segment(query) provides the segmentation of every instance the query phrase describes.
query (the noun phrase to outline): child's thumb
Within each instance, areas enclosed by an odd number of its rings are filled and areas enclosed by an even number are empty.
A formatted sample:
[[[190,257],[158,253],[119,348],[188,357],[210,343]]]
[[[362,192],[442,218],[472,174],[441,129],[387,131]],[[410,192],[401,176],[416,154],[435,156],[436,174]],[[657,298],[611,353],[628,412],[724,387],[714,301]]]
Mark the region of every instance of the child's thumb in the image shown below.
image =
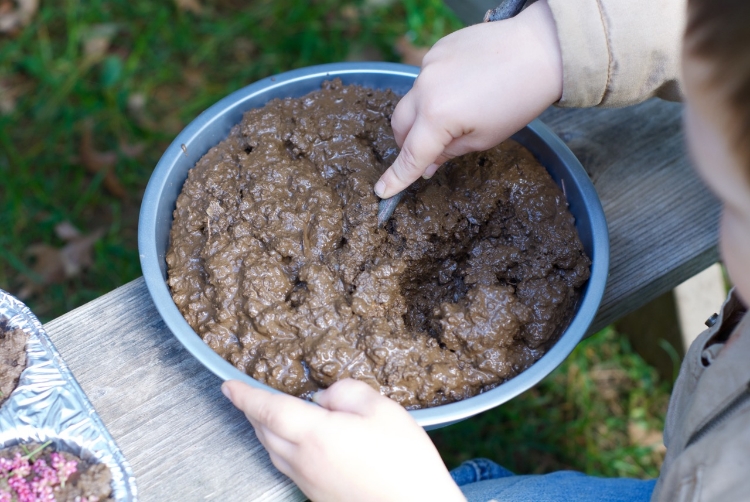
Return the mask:
[[[438,156],[442,154],[445,148],[454,138],[446,131],[440,131],[422,117],[418,117],[405,139],[401,150],[393,165],[389,167],[376,184],[374,189],[376,194],[381,198],[389,198],[400,192],[423,175],[427,167],[434,163]]]
[[[343,412],[352,413],[363,416],[367,416],[372,415],[383,402],[384,400],[390,403],[389,399],[381,395],[366,383],[351,379],[346,379],[337,382],[327,389],[317,392],[312,396],[312,400],[321,406],[329,410]]]

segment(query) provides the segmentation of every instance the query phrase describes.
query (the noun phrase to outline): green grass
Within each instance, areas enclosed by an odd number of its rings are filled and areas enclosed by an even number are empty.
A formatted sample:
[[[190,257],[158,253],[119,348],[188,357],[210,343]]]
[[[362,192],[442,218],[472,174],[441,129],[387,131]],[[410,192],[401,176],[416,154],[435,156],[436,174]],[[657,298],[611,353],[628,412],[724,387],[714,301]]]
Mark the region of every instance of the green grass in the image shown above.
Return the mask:
[[[24,280],[37,278],[28,249],[32,244],[64,245],[54,234],[55,224],[68,220],[87,233],[103,227],[107,234],[95,246],[93,266],[83,274],[60,283],[41,285],[40,292],[26,302],[44,320],[56,317],[140,275],[136,237],[138,207],[150,173],[169,142],[196,115],[228,93],[266,76],[302,66],[343,60],[361,53],[376,54],[387,60],[399,60],[393,49],[395,39],[407,33],[419,44],[430,44],[460,26],[439,0],[410,0],[402,2],[364,2],[268,0],[249,2],[226,0],[207,1],[201,15],[180,11],[172,1],[134,0],[63,0],[44,3],[31,24],[14,37],[0,38],[0,79],[23,90],[12,113],[0,117],[0,287],[17,293]],[[119,154],[114,170],[129,195],[122,201],[103,188],[103,176],[88,173],[78,157],[83,121],[93,120],[96,149]],[[85,56],[84,44],[102,24],[115,33],[105,56],[93,60]],[[138,158],[127,158],[119,145],[141,144],[144,150]],[[141,111],[133,108],[136,102],[146,102]]]
[[[663,428],[671,385],[660,381],[656,371],[632,350],[626,338],[608,328],[581,343],[564,363],[537,386],[502,406],[450,427],[429,432],[449,468],[455,467],[465,460],[476,457],[489,458],[520,474],[545,473],[563,469],[574,469],[594,475],[650,478],[657,477],[663,458],[659,434]]]

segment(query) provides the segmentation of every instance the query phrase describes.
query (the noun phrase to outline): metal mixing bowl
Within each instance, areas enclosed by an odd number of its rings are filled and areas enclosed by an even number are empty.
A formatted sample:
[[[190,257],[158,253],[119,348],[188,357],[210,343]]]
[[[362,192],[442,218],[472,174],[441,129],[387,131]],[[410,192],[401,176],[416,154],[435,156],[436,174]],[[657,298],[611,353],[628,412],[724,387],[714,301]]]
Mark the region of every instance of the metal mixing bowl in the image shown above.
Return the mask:
[[[356,62],[330,64],[299,69],[261,80],[231,94],[209,108],[188,125],[170,145],[158,163],[149,181],[141,207],[138,237],[141,264],[146,283],[157,309],[167,325],[187,350],[221,379],[238,379],[254,386],[277,392],[240,371],[209,348],[187,323],[173,301],[166,282],[167,268],[165,259],[176,201],[189,171],[208,150],[227,137],[231,127],[240,122],[244,111],[261,107],[274,98],[299,97],[319,88],[324,80],[339,77],[346,84],[357,84],[374,88],[389,88],[402,95],[409,90],[419,72],[418,68],[401,64]],[[602,299],[608,273],[609,257],[608,231],[602,207],[592,183],[578,160],[562,141],[540,121],[536,120],[513,137],[537,157],[565,192],[582,242],[588,255],[592,258],[591,276],[585,288],[575,316],[556,344],[536,363],[521,374],[491,390],[460,402],[410,412],[419,424],[427,428],[435,428],[451,424],[502,404],[532,387],[557,367],[571,352],[586,333]]]

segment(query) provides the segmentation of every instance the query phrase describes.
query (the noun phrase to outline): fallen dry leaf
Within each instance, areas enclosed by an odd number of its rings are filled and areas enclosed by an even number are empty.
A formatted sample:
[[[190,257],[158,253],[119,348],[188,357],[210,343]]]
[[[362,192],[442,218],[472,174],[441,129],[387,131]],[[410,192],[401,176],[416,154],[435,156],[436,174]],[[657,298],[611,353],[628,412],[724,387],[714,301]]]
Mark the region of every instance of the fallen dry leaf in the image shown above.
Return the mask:
[[[4,115],[8,115],[12,114],[16,107],[16,102],[17,96],[12,88],[10,82],[0,78],[0,114]]]
[[[395,0],[365,0],[364,6],[368,8],[380,8],[389,6],[395,2]]]
[[[601,398],[605,400],[615,414],[619,414],[623,413],[622,402],[620,397],[628,382],[628,376],[626,372],[619,368],[603,368],[596,365],[590,370],[589,374],[594,383]]]
[[[401,57],[403,63],[416,66],[421,66],[424,57],[430,49],[429,47],[423,47],[415,46],[409,38],[408,36],[404,35],[398,39],[395,45],[395,50]]]
[[[47,286],[78,276],[85,269],[93,265],[93,245],[105,234],[104,230],[100,229],[88,235],[83,235],[71,223],[66,221],[55,226],[55,233],[67,243],[61,248],[56,248],[43,243],[30,246],[26,254],[35,260],[32,269],[37,277],[24,277],[22,287],[18,294],[19,298],[23,299],[28,298],[40,292]]]
[[[116,162],[117,158],[116,153],[111,151],[101,152],[95,150],[93,138],[93,122],[87,119],[84,124],[79,153],[82,162],[88,171],[94,174],[111,167]]]
[[[69,278],[79,275],[84,268],[90,267],[93,263],[93,246],[104,234],[104,230],[98,230],[87,236],[82,236],[72,240],[65,246],[60,251],[62,262],[66,277]]]
[[[353,43],[345,59],[347,61],[383,61],[383,56],[379,49],[373,45],[359,46]]]
[[[202,69],[193,67],[195,68],[184,68],[182,72],[184,80],[189,87],[196,89],[202,87],[204,83],[204,72]]]
[[[236,37],[233,44],[233,54],[236,61],[240,63],[245,63],[250,61],[252,57],[256,54],[258,49],[256,43],[245,37]]]
[[[79,151],[80,160],[84,167],[92,174],[104,173],[103,184],[106,189],[113,195],[121,199],[127,198],[127,193],[114,172],[114,166],[117,160],[117,154],[112,151],[100,152],[95,149],[93,137],[93,123],[90,119],[84,122]]]
[[[0,33],[14,35],[21,29],[29,24],[38,10],[39,4],[39,0],[3,0],[0,4]]]
[[[55,226],[55,234],[62,240],[67,241],[71,241],[80,237],[81,236],[80,232],[70,221],[65,221],[60,223]]]
[[[170,114],[165,117],[161,120],[159,124],[159,128],[165,132],[176,134],[180,132],[183,128],[184,124],[176,114]]]
[[[60,250],[44,244],[37,244],[29,247],[27,251],[27,255],[35,260],[32,269],[36,275],[35,279],[28,277],[23,278],[23,283],[20,290],[17,295],[21,300],[29,298],[42,290],[45,286],[61,282],[65,279],[64,268],[61,257]]]
[[[199,0],[174,0],[176,5],[179,10],[192,13],[196,15],[203,15],[203,6]]]
[[[131,113],[138,114],[143,112],[145,108],[146,100],[146,96],[142,93],[133,93],[128,96],[128,109]]]
[[[145,107],[147,99],[143,93],[133,93],[128,98],[128,102],[127,106],[130,114],[141,128],[152,131],[157,130],[159,126],[158,123],[146,114]]]
[[[194,101],[197,91],[184,79],[178,82],[156,86],[149,91],[148,98],[149,104],[148,108],[130,108],[131,112],[138,123],[143,128],[161,133],[179,133],[185,125],[180,117],[183,112],[181,103]],[[152,117],[160,117],[155,119]]]
[[[29,81],[19,75],[11,75],[7,76],[0,76],[0,115],[10,115],[15,111],[17,103],[17,99],[26,93],[31,89],[31,85]]]
[[[105,23],[103,24],[97,24],[89,26],[82,36],[83,49],[84,55],[89,62],[97,62],[104,58],[110,47],[112,40],[117,33],[118,29],[118,25],[111,23]]]
[[[119,149],[124,156],[130,158],[136,158],[141,156],[145,149],[145,143],[141,142],[131,144],[121,141],[119,145]]]
[[[347,4],[342,7],[340,11],[342,18],[349,22],[355,22],[359,20],[360,13],[356,6],[352,4]]]
[[[661,431],[648,428],[642,424],[634,422],[628,422],[628,436],[631,444],[650,448],[658,452],[667,452],[663,442],[663,435]]]

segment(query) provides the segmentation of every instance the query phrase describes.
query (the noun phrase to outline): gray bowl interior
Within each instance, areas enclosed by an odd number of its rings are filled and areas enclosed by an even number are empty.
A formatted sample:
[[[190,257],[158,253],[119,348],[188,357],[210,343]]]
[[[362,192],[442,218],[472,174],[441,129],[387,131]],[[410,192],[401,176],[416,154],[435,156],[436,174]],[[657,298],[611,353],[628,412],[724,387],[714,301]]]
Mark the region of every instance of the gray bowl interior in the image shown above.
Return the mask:
[[[172,300],[166,281],[166,263],[165,258],[176,200],[189,171],[208,150],[226,138],[231,128],[240,121],[245,110],[261,107],[274,98],[299,97],[319,88],[324,80],[339,77],[346,84],[357,84],[373,88],[390,88],[399,94],[405,94],[411,87],[419,71],[416,67],[390,63],[337,63],[299,69],[261,80],[233,93],[206,110],[182,131],[164,153],[150,178],[141,207],[138,236],[141,265],[147,286],[157,308],[167,325],[184,346],[210,370],[223,379],[236,379],[273,392],[278,392],[241,372],[210,349],[187,323]],[[429,428],[445,426],[504,403],[533,386],[560,364],[586,333],[603,295],[609,263],[609,244],[607,227],[600,201],[590,180],[576,158],[563,142],[542,123],[536,120],[512,137],[528,148],[542,163],[558,185],[564,188],[581,240],[592,261],[591,278],[586,286],[575,317],[556,344],[534,365],[516,377],[485,393],[456,403],[410,412],[420,425]]]

